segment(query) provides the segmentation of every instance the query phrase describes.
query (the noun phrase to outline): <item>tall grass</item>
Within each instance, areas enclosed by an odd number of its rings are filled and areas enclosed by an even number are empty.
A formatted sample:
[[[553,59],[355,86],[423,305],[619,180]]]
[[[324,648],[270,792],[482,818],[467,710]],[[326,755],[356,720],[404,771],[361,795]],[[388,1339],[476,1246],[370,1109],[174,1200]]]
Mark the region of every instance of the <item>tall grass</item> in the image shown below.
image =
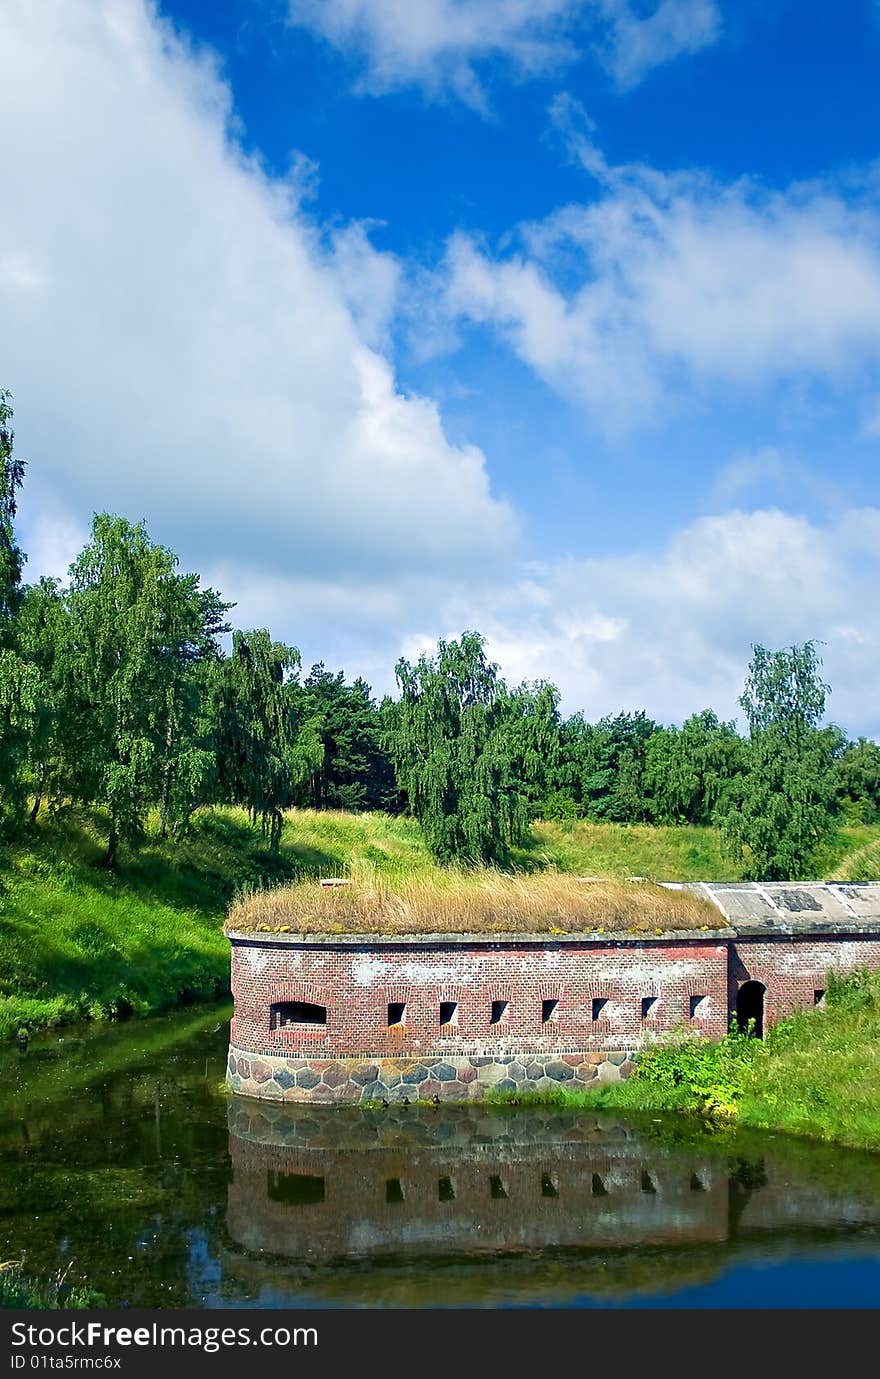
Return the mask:
[[[741,879],[743,869],[722,854],[719,831],[713,828],[686,825],[674,826],[631,825],[579,820],[570,822],[538,821],[532,827],[534,843],[532,855],[543,853],[548,862],[561,870],[615,876],[635,875],[668,881]]]
[[[862,972],[839,981],[830,980],[824,1009],[801,1012],[775,1028],[757,1048],[745,1074],[739,1101],[739,1118],[745,1123],[760,1128],[773,1128],[857,1147],[880,1149],[880,972]]]
[[[90,1288],[71,1285],[68,1280],[70,1266],[64,1270],[56,1270],[49,1278],[37,1278],[26,1273],[24,1264],[19,1261],[2,1261],[0,1265],[0,1308],[19,1309],[82,1309],[102,1307],[106,1302],[105,1296]]]
[[[853,881],[876,880],[880,874],[880,838],[875,837],[846,853],[836,864],[832,873],[835,879]]]
[[[692,893],[671,890],[650,883],[607,880],[589,881],[554,871],[507,875],[486,868],[473,872],[450,869],[393,883],[361,863],[342,886],[327,889],[314,879],[247,895],[231,907],[227,929],[334,934],[501,933],[574,933],[612,931],[652,932],[717,928],[724,921],[712,902]]]

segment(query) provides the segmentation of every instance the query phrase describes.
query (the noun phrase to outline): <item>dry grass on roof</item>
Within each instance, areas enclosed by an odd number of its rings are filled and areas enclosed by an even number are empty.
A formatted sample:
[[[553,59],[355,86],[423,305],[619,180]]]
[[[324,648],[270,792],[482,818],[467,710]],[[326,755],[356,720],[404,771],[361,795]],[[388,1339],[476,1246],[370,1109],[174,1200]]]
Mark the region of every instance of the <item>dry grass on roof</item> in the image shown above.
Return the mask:
[[[725,922],[715,905],[697,894],[667,889],[651,882],[579,877],[555,872],[509,875],[486,869],[480,872],[449,872],[435,877],[396,881],[392,885],[378,877],[355,876],[347,885],[326,889],[316,879],[256,892],[239,899],[230,909],[226,930],[286,933],[409,935],[423,933],[523,933],[646,932],[716,928]]]

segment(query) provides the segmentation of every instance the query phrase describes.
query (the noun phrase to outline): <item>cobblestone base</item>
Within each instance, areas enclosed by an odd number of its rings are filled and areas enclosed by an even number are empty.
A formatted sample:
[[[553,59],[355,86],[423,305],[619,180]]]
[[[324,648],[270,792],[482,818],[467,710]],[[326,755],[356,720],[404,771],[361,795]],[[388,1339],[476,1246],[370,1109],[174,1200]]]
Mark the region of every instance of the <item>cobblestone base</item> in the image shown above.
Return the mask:
[[[628,1078],[637,1058],[636,1051],[619,1051],[512,1056],[428,1056],[420,1058],[390,1058],[312,1059],[254,1054],[230,1047],[226,1080],[234,1092],[250,1096],[284,1101],[322,1103],[390,1102],[480,1099],[490,1088],[514,1092],[540,1092],[560,1083],[582,1088],[597,1081],[614,1082]]]

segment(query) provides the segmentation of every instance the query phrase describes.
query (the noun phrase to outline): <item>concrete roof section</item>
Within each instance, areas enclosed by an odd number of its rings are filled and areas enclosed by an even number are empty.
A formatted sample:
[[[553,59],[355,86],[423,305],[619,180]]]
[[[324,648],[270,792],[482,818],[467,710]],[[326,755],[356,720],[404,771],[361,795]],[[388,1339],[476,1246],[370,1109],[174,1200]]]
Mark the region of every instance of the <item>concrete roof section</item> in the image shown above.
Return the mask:
[[[733,929],[741,934],[774,932],[797,933],[872,931],[880,928],[880,881],[859,882],[818,881],[814,882],[738,882],[662,883],[672,888],[703,894],[716,905]]]

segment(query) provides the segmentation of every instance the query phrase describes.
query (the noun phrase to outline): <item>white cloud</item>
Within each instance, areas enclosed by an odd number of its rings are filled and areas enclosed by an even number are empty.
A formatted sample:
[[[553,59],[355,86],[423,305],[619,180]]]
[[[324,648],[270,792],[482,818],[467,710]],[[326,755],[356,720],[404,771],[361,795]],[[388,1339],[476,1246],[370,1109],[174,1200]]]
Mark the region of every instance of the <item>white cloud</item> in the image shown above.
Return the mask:
[[[655,421],[676,405],[687,388],[691,404],[709,387],[755,391],[786,380],[863,381],[880,359],[880,211],[874,179],[845,192],[831,183],[812,183],[774,192],[746,178],[729,184],[703,172],[664,173],[638,165],[609,167],[593,143],[576,104],[564,98],[553,109],[576,157],[599,185],[594,201],[563,207],[540,222],[520,227],[520,249],[497,256],[470,234],[453,236],[439,280],[450,316],[496,329],[520,358],[559,393],[585,406],[605,428],[620,431]]]
[[[288,0],[291,23],[306,28],[356,59],[362,68],[361,89],[374,95],[409,86],[420,87],[430,99],[449,92],[476,109],[486,110],[488,101],[481,75],[482,65],[492,59],[503,59],[515,77],[523,78],[549,74],[578,59],[587,43],[622,88],[633,86],[650,70],[684,53],[693,53],[717,40],[721,22],[715,0],[659,0],[647,14],[629,0]]]
[[[830,520],[816,521],[769,508],[750,512],[730,511],[696,519],[650,551],[557,560],[554,564],[521,566],[515,578],[477,586],[453,581],[410,581],[346,591],[313,583],[254,589],[255,608],[292,603],[304,614],[302,646],[305,664],[320,657],[363,673],[379,692],[394,690],[393,667],[399,654],[412,658],[435,645],[439,636],[456,637],[467,627],[486,634],[489,652],[509,681],[550,679],[560,686],[565,714],[582,707],[589,718],[641,707],[661,721],[677,721],[707,706],[734,719],[753,643],[775,648],[817,639],[825,677],[833,687],[827,714],[851,733],[880,734],[880,712],[875,691],[880,642],[880,508],[849,509]]]
[[[834,689],[828,713],[850,731],[880,731],[880,713],[874,691],[880,641],[880,508],[851,510],[828,523],[816,523],[773,509],[747,513],[735,511],[699,519],[676,533],[656,552],[560,561],[537,578],[533,575],[476,603],[457,602],[447,609],[444,630],[476,625],[488,635],[490,652],[511,679],[550,678],[561,687],[566,712],[582,706],[589,717],[640,706],[663,721],[676,721],[706,706],[734,718],[753,642],[774,648],[813,639],[823,642],[824,673]]]
[[[582,705],[591,716],[633,704],[672,719],[709,703],[732,713],[752,640],[775,644],[824,637],[836,715],[852,730],[876,729],[878,511],[861,510],[821,526],[778,512],[727,513],[687,526],[656,552],[521,566],[512,513],[491,494],[483,456],[475,447],[451,445],[434,401],[402,395],[383,347],[399,265],[372,250],[364,225],[323,231],[302,209],[302,175],[290,187],[273,181],[230,139],[230,96],[209,59],[189,52],[138,0],[8,0],[0,33],[4,94],[4,212],[0,222],[0,382],[15,392],[17,445],[30,466],[21,508],[30,574],[63,572],[97,506],[139,518],[238,604],[238,624],[261,623],[300,645],[306,665],[319,657],[390,689],[397,654],[467,627],[483,629],[508,675],[558,679],[569,711]],[[498,261],[466,240],[450,286],[476,318],[500,323],[560,388],[572,388],[572,341],[617,393],[616,406],[658,404],[669,370],[655,359],[660,288],[688,267],[686,230],[707,255],[712,207],[703,179],[656,179],[644,171],[606,176],[597,214],[608,234],[605,248],[595,227],[585,237],[604,310],[593,317],[557,286],[550,261],[560,250],[582,254],[584,207],[571,210],[574,228],[561,237],[552,223],[536,227],[520,260]],[[820,309],[800,302],[802,336],[787,345],[772,322],[748,336],[722,291],[723,330],[704,317],[688,326],[698,344],[665,347],[685,368],[722,372],[724,328],[733,331],[732,354],[749,338],[760,359],[777,349],[843,367],[856,337],[871,342],[873,211],[851,211],[816,191],[776,204],[734,188],[727,201],[755,230],[757,251],[778,222],[853,249],[861,276],[844,291],[843,319],[823,286]]]
[[[82,549],[88,538],[88,531],[85,525],[65,513],[51,510],[51,506],[40,511],[28,526],[27,535],[27,561],[23,577],[30,582],[34,582],[42,575],[66,582],[69,568],[76,556]]]
[[[750,497],[749,507],[766,506],[769,495],[773,495],[790,509],[805,501],[814,504],[826,514],[841,510],[845,505],[844,493],[836,483],[774,446],[763,446],[739,454],[721,469],[712,487],[711,502],[715,510],[724,510],[736,503],[742,507]]]
[[[605,63],[621,88],[627,89],[635,85],[653,68],[664,64],[682,54],[693,54],[715,43],[720,33],[721,21],[719,10],[713,0],[661,0],[654,11],[646,16],[638,17],[627,0],[602,0],[602,8],[610,23],[611,34],[605,48]]]
[[[474,446],[450,444],[434,401],[400,393],[389,361],[378,351],[396,288],[395,260],[372,250],[364,226],[339,227],[328,239],[302,209],[302,158],[292,186],[274,181],[233,142],[230,95],[209,56],[188,49],[140,0],[9,0],[0,32],[0,64],[4,73],[4,206],[0,229],[0,380],[14,392],[18,441],[31,466],[21,511],[26,528],[50,492],[56,509],[80,522],[96,507],[147,518],[153,534],[201,566],[224,550],[230,562],[287,575],[309,572],[344,581],[492,568],[506,561],[517,525],[507,506],[492,496],[483,455]]]
[[[355,222],[344,226],[332,234],[333,265],[344,298],[351,312],[360,336],[366,343],[378,347],[386,344],[390,325],[397,303],[401,267],[394,254],[377,252],[369,240],[370,223]]]

